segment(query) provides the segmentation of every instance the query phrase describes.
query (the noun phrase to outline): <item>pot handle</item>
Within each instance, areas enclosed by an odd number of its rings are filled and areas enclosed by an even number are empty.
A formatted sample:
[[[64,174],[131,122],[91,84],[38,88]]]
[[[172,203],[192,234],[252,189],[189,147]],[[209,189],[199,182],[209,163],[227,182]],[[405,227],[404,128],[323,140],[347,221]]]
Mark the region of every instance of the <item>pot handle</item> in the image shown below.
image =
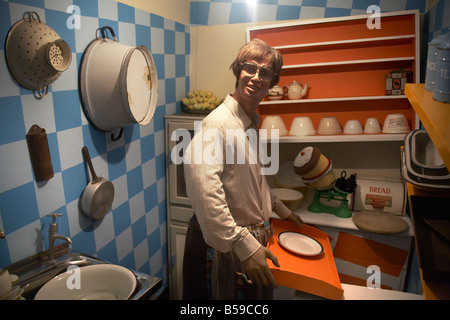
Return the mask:
[[[111,140],[113,141],[117,141],[122,137],[124,128],[120,128],[120,130],[116,138],[114,135],[114,131],[112,134],[111,132]]]
[[[82,151],[84,155],[90,169],[92,176],[92,183],[95,183],[99,181],[100,180],[96,174],[92,163],[91,160],[89,152],[87,147],[85,145],[82,149]]]
[[[36,91],[33,91],[34,96],[38,99],[42,99],[43,98],[48,94],[49,90],[49,85],[48,85],[44,87],[41,87],[39,85]]]
[[[109,30],[111,34],[113,40],[116,41],[117,41],[117,39],[114,32],[112,28],[108,26],[105,26],[99,29],[101,34],[102,38],[108,38],[106,32],[106,30]]]
[[[25,12],[23,16],[23,20],[26,21],[27,21],[28,18],[28,22],[32,22],[37,20],[39,24],[40,23],[41,23],[40,17],[36,11],[28,11],[30,12]]]

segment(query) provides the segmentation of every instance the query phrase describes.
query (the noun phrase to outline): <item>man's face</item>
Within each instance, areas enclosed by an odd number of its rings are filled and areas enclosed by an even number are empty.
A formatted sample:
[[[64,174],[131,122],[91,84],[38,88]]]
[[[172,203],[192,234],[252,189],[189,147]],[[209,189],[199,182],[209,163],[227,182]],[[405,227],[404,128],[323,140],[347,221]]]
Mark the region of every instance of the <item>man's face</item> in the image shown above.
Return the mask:
[[[267,92],[270,87],[271,81],[267,77],[267,73],[264,78],[265,73],[272,70],[269,61],[259,62],[251,60],[244,62],[248,65],[243,67],[240,76],[237,89],[241,95],[250,101],[258,103],[264,98]],[[257,66],[257,68],[250,66],[249,65]],[[266,68],[261,70],[261,67]],[[255,73],[255,68],[257,70]]]

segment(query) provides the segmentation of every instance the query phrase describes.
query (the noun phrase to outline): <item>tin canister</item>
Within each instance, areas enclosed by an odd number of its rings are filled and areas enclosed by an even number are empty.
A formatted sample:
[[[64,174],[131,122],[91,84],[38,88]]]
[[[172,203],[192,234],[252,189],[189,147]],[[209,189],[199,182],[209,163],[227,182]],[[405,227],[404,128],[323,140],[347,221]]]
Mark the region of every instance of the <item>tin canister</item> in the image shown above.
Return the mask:
[[[425,85],[425,89],[432,92],[434,91],[435,81],[436,77],[437,63],[437,53],[438,47],[443,40],[446,34],[439,36],[435,38],[430,42],[428,44],[428,49],[426,69]]]
[[[402,179],[375,177],[356,177],[357,186],[350,206],[354,211],[374,211],[390,213],[392,214],[401,216],[405,214],[407,199],[406,183]]]
[[[436,79],[435,83],[433,99],[440,102],[450,103],[450,33],[446,33],[446,36],[443,41],[439,44],[437,52],[437,60]]]

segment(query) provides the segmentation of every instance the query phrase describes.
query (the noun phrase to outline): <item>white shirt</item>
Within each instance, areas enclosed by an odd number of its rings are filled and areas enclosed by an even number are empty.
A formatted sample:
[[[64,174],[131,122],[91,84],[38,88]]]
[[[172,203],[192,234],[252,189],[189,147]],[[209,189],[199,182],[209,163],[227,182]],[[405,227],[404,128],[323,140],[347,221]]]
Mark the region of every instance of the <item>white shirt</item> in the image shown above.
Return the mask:
[[[291,211],[277,198],[272,196],[264,175],[261,175],[261,165],[251,150],[254,132],[257,138],[259,117],[256,113],[252,120],[234,98],[228,95],[222,104],[202,120],[202,131],[197,133],[187,149],[184,160],[184,170],[188,196],[201,227],[206,243],[220,252],[228,252],[233,250],[240,260],[244,261],[256,252],[261,245],[249,232],[246,226],[261,223],[268,221],[273,210],[283,219],[290,215]],[[245,161],[239,156],[245,154]]]

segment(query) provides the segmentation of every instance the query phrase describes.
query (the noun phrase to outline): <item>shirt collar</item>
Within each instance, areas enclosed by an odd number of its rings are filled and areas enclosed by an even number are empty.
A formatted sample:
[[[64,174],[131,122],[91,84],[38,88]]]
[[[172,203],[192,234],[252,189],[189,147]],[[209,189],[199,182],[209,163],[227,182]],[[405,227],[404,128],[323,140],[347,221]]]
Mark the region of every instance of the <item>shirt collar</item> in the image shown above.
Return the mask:
[[[229,94],[228,94],[224,100],[224,102],[223,102],[232,113],[233,114],[235,118],[244,130],[248,129],[252,124],[257,128],[260,121],[260,118],[256,111],[254,115],[251,119],[244,110],[236,100]]]

